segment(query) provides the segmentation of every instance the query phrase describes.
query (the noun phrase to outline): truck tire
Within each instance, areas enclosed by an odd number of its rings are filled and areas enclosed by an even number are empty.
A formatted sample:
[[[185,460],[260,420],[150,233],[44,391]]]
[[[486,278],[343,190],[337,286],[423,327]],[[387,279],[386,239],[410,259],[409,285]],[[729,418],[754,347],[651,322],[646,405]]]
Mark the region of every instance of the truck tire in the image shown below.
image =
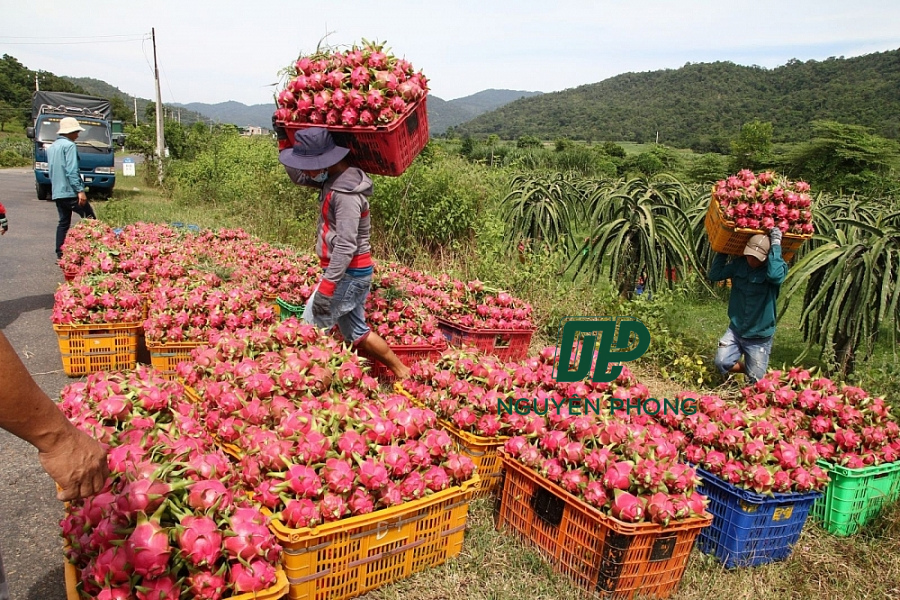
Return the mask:
[[[46,200],[50,199],[51,191],[51,186],[49,185],[36,183],[36,192],[38,200]]]

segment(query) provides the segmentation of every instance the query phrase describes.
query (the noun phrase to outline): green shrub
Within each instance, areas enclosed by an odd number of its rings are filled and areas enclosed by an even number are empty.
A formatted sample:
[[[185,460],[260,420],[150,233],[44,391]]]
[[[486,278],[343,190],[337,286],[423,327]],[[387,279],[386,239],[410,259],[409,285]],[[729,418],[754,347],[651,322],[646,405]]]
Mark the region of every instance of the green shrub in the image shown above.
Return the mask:
[[[399,256],[419,254],[423,247],[431,251],[443,246],[458,247],[461,242],[472,238],[474,225],[484,202],[497,199],[501,188],[488,182],[485,168],[469,164],[457,157],[442,154],[428,163],[418,158],[401,177],[386,177],[374,176],[374,192],[371,201],[373,220],[373,243],[385,243]]]

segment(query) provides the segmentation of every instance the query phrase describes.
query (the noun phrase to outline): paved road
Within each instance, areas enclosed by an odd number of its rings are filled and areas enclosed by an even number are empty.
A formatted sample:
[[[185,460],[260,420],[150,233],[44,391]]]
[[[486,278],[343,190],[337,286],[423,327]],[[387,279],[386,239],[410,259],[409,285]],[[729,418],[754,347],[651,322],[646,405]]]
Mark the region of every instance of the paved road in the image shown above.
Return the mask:
[[[61,389],[72,381],[64,375],[56,337],[50,319],[55,289],[64,279],[56,261],[54,250],[57,215],[54,203],[35,199],[33,174],[30,168],[0,169],[0,201],[6,206],[10,231],[0,238],[0,326],[40,386],[52,398],[57,398]],[[0,546],[13,600],[66,600],[63,576],[62,540],[59,534],[59,520],[63,517],[62,504],[55,499],[55,485],[39,464],[36,451],[29,445],[0,429]],[[73,224],[79,220],[75,214]]]

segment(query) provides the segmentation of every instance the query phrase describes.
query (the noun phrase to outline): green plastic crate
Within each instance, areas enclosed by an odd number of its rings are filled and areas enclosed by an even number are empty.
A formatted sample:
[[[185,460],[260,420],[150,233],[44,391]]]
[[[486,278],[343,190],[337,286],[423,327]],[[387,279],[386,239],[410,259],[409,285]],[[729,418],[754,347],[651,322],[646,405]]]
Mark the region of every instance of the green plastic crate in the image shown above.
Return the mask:
[[[851,536],[878,515],[884,505],[897,499],[900,494],[900,462],[891,463],[857,469],[851,469],[820,460],[817,464],[828,473],[831,479],[823,495],[814,505],[810,514],[815,520],[819,521],[825,530],[836,536]]]
[[[303,313],[305,309],[305,305],[293,305],[277,297],[276,302],[280,309],[280,320],[285,320],[291,317],[296,317],[298,320],[302,320]]]

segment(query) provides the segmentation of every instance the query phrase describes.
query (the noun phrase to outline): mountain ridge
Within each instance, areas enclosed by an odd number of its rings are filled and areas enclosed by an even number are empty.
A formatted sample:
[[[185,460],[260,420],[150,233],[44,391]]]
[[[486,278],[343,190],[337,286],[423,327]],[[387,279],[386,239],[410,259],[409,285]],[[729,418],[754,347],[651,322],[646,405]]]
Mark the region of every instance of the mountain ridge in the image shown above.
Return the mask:
[[[427,98],[427,107],[431,135],[442,135],[449,127],[460,124],[479,115],[521,98],[526,98],[541,94],[541,92],[510,90],[487,89],[465,97],[448,101],[429,94]],[[230,100],[216,104],[202,103],[172,104],[201,114],[213,120],[233,123],[239,126],[251,125],[271,129],[271,118],[275,108],[275,103],[248,105]]]
[[[621,74],[596,83],[515,101],[449,129],[451,135],[483,137],[494,133],[504,139],[517,139],[525,134],[544,139],[567,137],[572,139],[641,142],[653,142],[658,130],[660,143],[700,151],[728,152],[728,141],[738,135],[743,124],[756,119],[773,123],[773,142],[799,141],[811,134],[813,120],[832,120],[869,127],[882,137],[900,139],[900,49],[849,58],[833,57],[822,61],[793,59],[775,69],[738,65],[729,61],[689,63],[680,68]]]

